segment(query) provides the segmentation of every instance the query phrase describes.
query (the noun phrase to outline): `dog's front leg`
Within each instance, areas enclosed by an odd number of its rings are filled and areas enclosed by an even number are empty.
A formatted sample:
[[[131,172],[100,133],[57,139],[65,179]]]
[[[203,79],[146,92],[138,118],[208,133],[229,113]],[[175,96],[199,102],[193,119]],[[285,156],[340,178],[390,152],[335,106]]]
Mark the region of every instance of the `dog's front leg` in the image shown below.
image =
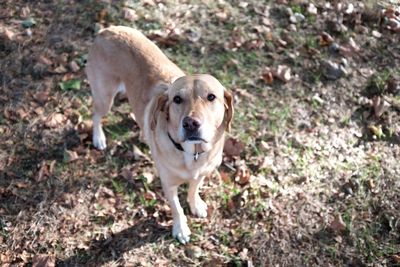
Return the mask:
[[[190,181],[189,186],[187,201],[190,203],[189,204],[192,214],[197,216],[201,218],[203,218],[207,217],[207,205],[201,198],[199,194],[199,190],[203,182],[204,178],[205,177],[199,177]]]
[[[162,183],[163,187],[164,193],[166,197],[169,202],[171,208],[173,219],[173,237],[177,238],[182,244],[186,244],[190,239],[191,232],[187,224],[187,219],[181,206],[179,201],[178,194],[178,189],[179,185],[173,185]]]

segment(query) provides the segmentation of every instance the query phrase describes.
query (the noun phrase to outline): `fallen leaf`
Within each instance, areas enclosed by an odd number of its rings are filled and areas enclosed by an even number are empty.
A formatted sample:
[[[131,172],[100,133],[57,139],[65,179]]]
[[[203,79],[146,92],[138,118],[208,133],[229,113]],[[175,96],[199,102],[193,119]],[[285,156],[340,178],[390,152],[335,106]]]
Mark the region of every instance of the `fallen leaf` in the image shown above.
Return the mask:
[[[226,139],[224,146],[224,153],[228,156],[239,156],[245,147],[245,145],[242,141],[231,137],[231,138]]]
[[[21,23],[24,28],[28,28],[32,27],[36,25],[36,22],[34,18],[29,18],[25,20]]]
[[[143,158],[147,160],[149,160],[148,156],[141,151],[136,145],[133,145],[133,156],[135,160],[141,160],[139,159]]]
[[[49,128],[56,128],[62,125],[66,119],[66,118],[63,114],[59,113],[54,113],[49,116],[48,117],[45,123],[45,126]]]
[[[382,127],[383,126],[379,125],[377,126],[373,125],[369,125],[368,128],[372,133],[372,134],[376,136],[376,138],[380,139],[386,136],[385,135],[383,132]]]
[[[86,121],[82,121],[76,125],[76,129],[78,133],[83,134],[91,134],[92,132],[93,122],[90,120],[84,120]]]
[[[330,228],[335,231],[338,232],[342,232],[346,229],[346,225],[343,220],[341,214],[336,214],[333,220],[330,225]]]
[[[132,22],[138,20],[138,15],[137,15],[135,10],[125,7],[123,9],[123,15],[124,19],[130,22]]]
[[[55,263],[56,261],[54,256],[48,255],[37,255],[33,257],[32,262],[32,267],[55,267]]]
[[[54,69],[53,72],[57,74],[59,74],[66,73],[67,71],[67,69],[62,65],[60,65]]]
[[[18,181],[17,183],[16,181],[16,186],[19,188],[26,188],[30,185],[26,182],[22,182]]]
[[[400,264],[400,254],[396,255],[393,255],[391,256],[392,258],[395,262],[395,263]]]
[[[378,118],[384,113],[385,109],[385,103],[384,99],[379,96],[374,96],[372,100],[373,103],[374,115]]]
[[[77,62],[73,60],[73,61],[70,62],[68,66],[69,66],[69,67],[72,72],[76,72],[80,70],[80,68]],[[79,89],[78,87],[77,89]]]
[[[322,32],[320,36],[320,42],[319,42],[321,46],[327,46],[331,45],[334,41],[333,37],[326,32]]]
[[[13,31],[7,28],[3,28],[5,29],[2,29],[0,33],[2,37],[3,37],[8,41],[13,41],[16,35]]]
[[[268,84],[272,84],[273,82],[274,81],[272,72],[269,69],[265,71],[262,74],[262,78],[264,82]]]
[[[225,183],[230,183],[231,181],[230,177],[229,176],[226,172],[222,171],[219,172],[221,180]]]
[[[147,184],[151,184],[154,180],[154,174],[149,172],[143,172],[142,174],[145,179],[146,177],[146,180]]]
[[[121,171],[120,175],[126,180],[131,181],[133,180],[134,174],[132,170],[128,167],[124,167]]]
[[[65,150],[64,153],[64,162],[69,163],[77,160],[79,157],[76,151]]]
[[[59,85],[61,89],[61,90],[65,91],[66,90],[76,90],[80,89],[81,85],[81,81],[77,79],[71,79],[71,80],[63,82],[60,82]]]
[[[288,67],[284,65],[278,65],[278,67],[274,75],[276,77],[281,80],[281,81],[286,83],[287,82],[291,80],[291,69]]]
[[[235,174],[235,180],[238,184],[243,185],[249,183],[251,176],[250,171],[247,166],[243,163],[237,168],[237,170]]]
[[[36,93],[33,96],[34,99],[38,104],[43,105],[47,103],[49,98],[49,92],[45,91],[40,91]]]
[[[45,177],[49,174],[49,169],[45,161],[43,161],[40,166],[40,168],[36,177],[36,181],[39,182],[43,181],[44,179],[45,181]]]

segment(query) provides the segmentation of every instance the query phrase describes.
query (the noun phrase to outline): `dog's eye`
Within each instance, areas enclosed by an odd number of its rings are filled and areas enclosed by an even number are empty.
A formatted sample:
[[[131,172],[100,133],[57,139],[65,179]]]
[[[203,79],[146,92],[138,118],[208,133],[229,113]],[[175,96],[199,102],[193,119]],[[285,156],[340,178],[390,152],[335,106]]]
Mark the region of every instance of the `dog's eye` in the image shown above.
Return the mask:
[[[216,96],[213,94],[209,94],[207,97],[208,101],[212,102],[213,101],[215,100]]]
[[[182,98],[179,96],[175,96],[173,99],[174,103],[178,104],[182,103]]]

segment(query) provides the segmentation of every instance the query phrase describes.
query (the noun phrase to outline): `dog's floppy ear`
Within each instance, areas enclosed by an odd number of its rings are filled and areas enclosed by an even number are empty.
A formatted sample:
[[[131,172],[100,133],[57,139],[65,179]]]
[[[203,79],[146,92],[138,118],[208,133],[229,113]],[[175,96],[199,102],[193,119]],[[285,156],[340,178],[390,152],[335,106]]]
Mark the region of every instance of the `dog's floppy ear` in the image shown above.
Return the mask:
[[[157,123],[157,119],[160,112],[167,112],[166,117],[167,121],[168,119],[168,103],[167,105],[168,99],[168,94],[165,90],[163,93],[159,94],[153,102],[150,111],[150,127],[154,132]]]
[[[233,98],[232,94],[225,89],[224,92],[224,101],[225,113],[225,117],[224,119],[226,123],[225,129],[228,133],[231,129],[231,124],[233,116],[234,111],[233,106]]]

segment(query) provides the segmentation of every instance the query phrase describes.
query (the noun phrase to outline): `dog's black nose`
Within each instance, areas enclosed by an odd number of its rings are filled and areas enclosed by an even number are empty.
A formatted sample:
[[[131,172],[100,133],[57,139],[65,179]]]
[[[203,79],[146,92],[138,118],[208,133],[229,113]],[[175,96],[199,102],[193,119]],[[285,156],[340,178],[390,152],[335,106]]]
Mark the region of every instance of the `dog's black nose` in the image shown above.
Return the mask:
[[[200,127],[201,124],[199,120],[195,118],[192,118],[187,116],[183,119],[182,124],[183,128],[188,131],[197,131]]]

